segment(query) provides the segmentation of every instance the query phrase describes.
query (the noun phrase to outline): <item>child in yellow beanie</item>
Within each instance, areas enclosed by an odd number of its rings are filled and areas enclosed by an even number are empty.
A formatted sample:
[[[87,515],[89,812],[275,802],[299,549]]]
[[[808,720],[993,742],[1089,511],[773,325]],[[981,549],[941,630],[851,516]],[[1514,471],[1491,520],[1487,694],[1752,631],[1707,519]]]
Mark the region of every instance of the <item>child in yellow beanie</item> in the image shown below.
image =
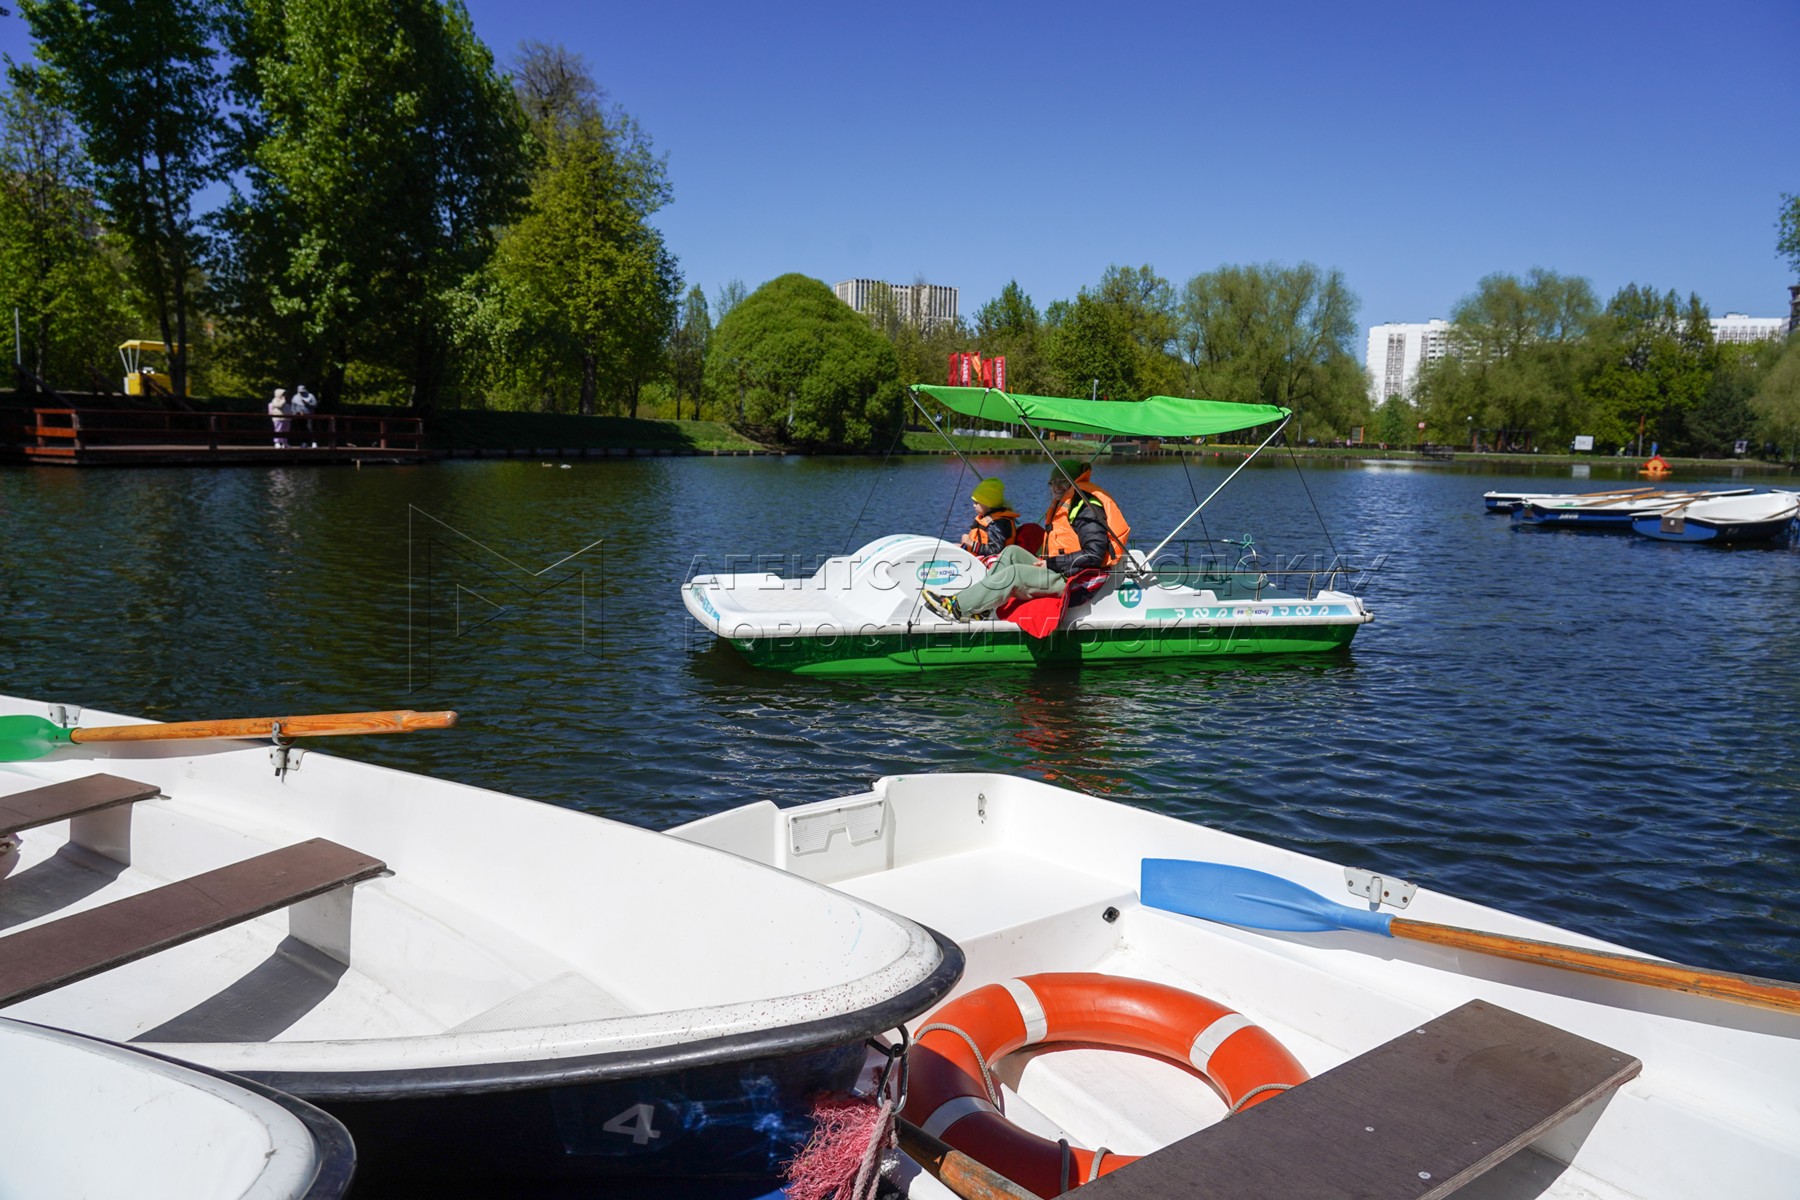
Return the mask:
[[[1005,500],[1003,481],[998,478],[985,478],[978,483],[970,495],[975,507],[974,525],[960,542],[967,551],[978,556],[994,556],[1016,541],[1020,514],[1008,507]]]

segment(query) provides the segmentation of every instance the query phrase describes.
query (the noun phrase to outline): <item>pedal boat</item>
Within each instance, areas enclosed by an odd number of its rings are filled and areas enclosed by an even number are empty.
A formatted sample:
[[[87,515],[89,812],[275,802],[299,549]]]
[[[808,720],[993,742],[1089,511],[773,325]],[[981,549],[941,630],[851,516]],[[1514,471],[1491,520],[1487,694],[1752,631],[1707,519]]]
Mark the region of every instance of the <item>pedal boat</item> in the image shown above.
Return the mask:
[[[1310,572],[1281,587],[1256,566],[1196,568],[1165,563],[1158,554],[1227,483],[1230,476],[1152,551],[1131,550],[1110,572],[1072,584],[1066,597],[1005,605],[990,619],[959,622],[942,619],[923,606],[922,588],[956,593],[986,573],[987,565],[958,545],[925,534],[896,534],[870,541],[853,554],[829,558],[811,577],[789,579],[767,572],[701,575],[684,584],[681,595],[688,614],[758,667],[816,675],[906,672],[931,667],[1130,663],[1196,657],[1333,651],[1343,648],[1373,615],[1346,586],[1345,570]],[[914,388],[965,415],[1078,433],[1111,436],[1202,436],[1274,423],[1265,447],[1290,418],[1287,408],[1158,397],[1139,402],[1101,402],[1009,395],[996,390],[921,385]]]

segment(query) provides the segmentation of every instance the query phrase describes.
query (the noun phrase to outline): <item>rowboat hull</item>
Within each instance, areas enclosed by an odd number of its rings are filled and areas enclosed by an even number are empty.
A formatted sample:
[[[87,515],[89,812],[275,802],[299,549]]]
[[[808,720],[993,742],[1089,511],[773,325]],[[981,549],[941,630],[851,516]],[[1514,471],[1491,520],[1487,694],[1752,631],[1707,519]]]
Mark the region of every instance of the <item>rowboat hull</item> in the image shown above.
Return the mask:
[[[941,929],[965,947],[969,970],[954,994],[1043,972],[1092,972],[1173,986],[1209,997],[1267,1030],[1315,1077],[1474,999],[1495,1004],[1639,1058],[1643,1072],[1581,1117],[1550,1129],[1482,1181],[1481,1194],[1588,1200],[1598,1197],[1680,1200],[1702,1195],[1785,1196],[1800,1173],[1800,1016],[1361,932],[1282,933],[1218,924],[1143,905],[1138,892],[1145,858],[1186,859],[1265,871],[1362,910],[1374,906],[1347,891],[1344,867],[1174,818],[1015,777],[950,774],[884,777],[867,793],[780,809],[765,800],[670,831],[821,881]],[[1227,1117],[1223,1099],[1194,1073],[1158,1059],[1090,1048],[1041,1049],[1001,1061],[995,1071],[1007,1118],[1034,1135],[1128,1155],[1153,1153]],[[1601,950],[1629,950],[1421,887],[1403,912],[1410,919]],[[855,841],[802,836],[816,823],[857,821],[866,834]],[[926,1176],[911,1182],[914,1197],[946,1195]],[[1382,1098],[1369,1096],[1370,1125],[1381,1124]],[[1377,896],[1399,890],[1392,876],[1376,880]]]
[[[239,1078],[212,1072],[116,1044],[0,1018],[0,1053],[7,1067],[0,1075],[0,1193],[10,1196],[132,1196],[136,1200],[331,1200],[346,1193],[357,1157],[346,1129],[316,1108]]]
[[[916,923],[726,855],[671,856],[663,835],[549,805],[310,752],[277,777],[267,744],[145,742],[80,745],[0,769],[0,796],[101,771],[160,787],[161,797],[24,831],[17,862],[0,885],[0,928],[23,932],[274,848],[321,836],[381,859],[387,873],[10,1004],[4,1014],[121,1041],[256,1081],[316,1103],[348,1125],[361,1150],[359,1177],[378,1194],[480,1184],[501,1193],[522,1181],[771,1176],[811,1130],[806,1117],[817,1095],[843,1088],[861,1066],[863,1041],[929,1008],[960,975],[961,951]],[[5,698],[0,712],[44,714],[44,706]],[[82,724],[130,724],[134,718],[87,712]]]
[[[1639,535],[1657,540],[1684,542],[1747,542],[1775,540],[1789,536],[1800,509],[1800,496],[1784,492],[1769,493],[1728,499],[1696,502],[1662,514],[1643,516],[1633,519],[1632,528]]]

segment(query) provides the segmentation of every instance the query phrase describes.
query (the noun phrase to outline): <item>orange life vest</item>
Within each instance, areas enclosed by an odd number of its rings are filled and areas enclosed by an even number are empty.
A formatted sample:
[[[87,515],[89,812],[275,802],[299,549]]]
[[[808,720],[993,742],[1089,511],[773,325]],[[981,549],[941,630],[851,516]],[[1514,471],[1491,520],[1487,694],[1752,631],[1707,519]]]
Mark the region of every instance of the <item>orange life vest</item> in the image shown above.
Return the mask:
[[[962,538],[961,546],[973,553],[984,552],[980,549],[986,546],[988,541],[986,534],[987,529],[997,517],[1011,518],[1013,523],[1012,531],[1007,537],[1001,549],[1016,544],[1019,514],[1008,508],[1001,508],[975,517],[975,526]]]
[[[1130,527],[1117,503],[1109,494],[1084,479],[1076,482],[1075,489],[1085,494],[1071,506],[1067,493],[1048,510],[1043,521],[1047,531],[1042,552],[1044,557],[1078,552],[1081,548],[1080,538],[1072,524],[1073,512],[1095,500],[1101,501],[1110,533],[1104,565],[1110,567],[1123,557],[1130,534]]]

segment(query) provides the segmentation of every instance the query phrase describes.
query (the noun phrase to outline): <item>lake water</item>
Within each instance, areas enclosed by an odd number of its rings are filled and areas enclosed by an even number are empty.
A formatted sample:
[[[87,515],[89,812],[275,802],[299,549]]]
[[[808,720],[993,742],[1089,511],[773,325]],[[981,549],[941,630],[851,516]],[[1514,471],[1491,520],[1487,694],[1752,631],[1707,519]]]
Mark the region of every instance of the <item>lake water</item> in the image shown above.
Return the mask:
[[[1377,616],[1346,653],[1292,659],[816,680],[753,671],[686,617],[677,594],[683,579],[747,554],[789,574],[889,532],[960,532],[972,479],[955,459],[661,459],[455,462],[419,467],[68,471],[27,467],[0,471],[0,689],[164,719],[409,707],[459,709],[456,731],[333,742],[331,750],[661,828],[756,798],[795,802],[858,792],[881,773],[983,769],[1028,774],[1352,863],[1697,964],[1800,980],[1800,551],[1714,548],[1515,528],[1480,505],[1487,488],[1574,491],[1619,486],[1613,463],[1573,480],[1567,466],[1523,476],[1451,468],[1257,462],[1207,508],[1204,538],[1253,536],[1263,555],[1364,567],[1361,592]],[[1103,464],[1096,478],[1127,507],[1139,546],[1157,541],[1237,460]],[[997,458],[976,465],[1004,477],[1023,510],[1042,503],[1042,464]]]

